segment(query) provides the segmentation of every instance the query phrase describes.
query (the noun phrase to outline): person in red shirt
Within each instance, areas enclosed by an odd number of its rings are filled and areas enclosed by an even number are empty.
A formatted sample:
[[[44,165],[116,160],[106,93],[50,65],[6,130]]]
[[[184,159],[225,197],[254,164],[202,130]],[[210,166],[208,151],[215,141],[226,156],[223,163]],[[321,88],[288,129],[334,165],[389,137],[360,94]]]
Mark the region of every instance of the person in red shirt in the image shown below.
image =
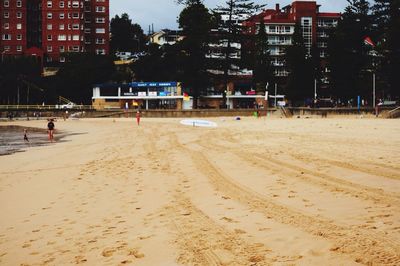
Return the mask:
[[[140,117],[140,112],[141,111],[137,110],[136,115],[136,120],[138,125],[140,125],[140,121],[141,115]]]

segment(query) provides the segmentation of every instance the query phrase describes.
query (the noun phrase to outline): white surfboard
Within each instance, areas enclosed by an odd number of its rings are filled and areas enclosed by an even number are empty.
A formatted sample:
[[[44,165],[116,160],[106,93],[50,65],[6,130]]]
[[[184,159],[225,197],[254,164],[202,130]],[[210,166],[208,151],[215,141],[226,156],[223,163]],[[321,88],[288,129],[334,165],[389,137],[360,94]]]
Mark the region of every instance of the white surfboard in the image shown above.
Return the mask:
[[[183,125],[199,127],[217,127],[217,124],[214,122],[209,121],[205,120],[189,119],[184,119],[186,120],[182,120],[179,122]]]

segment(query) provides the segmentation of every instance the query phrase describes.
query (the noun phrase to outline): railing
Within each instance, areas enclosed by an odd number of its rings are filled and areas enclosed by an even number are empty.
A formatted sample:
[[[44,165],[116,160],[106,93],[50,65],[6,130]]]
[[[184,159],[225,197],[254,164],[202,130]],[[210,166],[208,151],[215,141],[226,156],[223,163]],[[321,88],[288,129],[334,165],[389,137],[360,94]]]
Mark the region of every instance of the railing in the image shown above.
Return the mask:
[[[62,106],[58,105],[0,105],[0,110],[89,110],[94,109],[92,105],[78,105],[71,107],[66,108],[62,108]]]
[[[386,118],[396,118],[400,117],[400,106],[392,110],[387,113]]]

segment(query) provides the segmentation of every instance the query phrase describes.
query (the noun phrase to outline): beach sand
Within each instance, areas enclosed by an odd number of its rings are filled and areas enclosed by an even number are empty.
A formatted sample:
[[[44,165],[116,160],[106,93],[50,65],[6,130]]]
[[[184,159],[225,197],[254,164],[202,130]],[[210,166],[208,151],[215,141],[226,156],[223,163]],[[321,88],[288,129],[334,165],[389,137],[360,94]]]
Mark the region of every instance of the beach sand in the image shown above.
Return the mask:
[[[209,129],[179,125],[179,119],[143,119],[139,127],[133,119],[96,119],[56,122],[56,128],[71,134],[61,143],[40,147],[33,147],[24,152],[0,157],[0,265],[66,265],[75,264],[98,265],[353,265],[400,265],[400,120],[345,118],[313,119],[258,119],[249,117],[236,122],[231,118],[211,118],[220,126]],[[35,127],[46,127],[43,121],[12,122],[11,124]]]

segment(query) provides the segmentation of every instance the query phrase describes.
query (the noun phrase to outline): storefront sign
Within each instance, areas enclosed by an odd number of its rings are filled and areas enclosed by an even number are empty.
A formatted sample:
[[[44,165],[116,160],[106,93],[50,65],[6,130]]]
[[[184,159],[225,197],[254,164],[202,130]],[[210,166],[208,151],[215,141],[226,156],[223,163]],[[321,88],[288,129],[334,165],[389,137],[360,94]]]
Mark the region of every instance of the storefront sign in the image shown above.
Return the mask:
[[[159,91],[159,96],[167,96],[171,94],[170,92],[166,91],[161,91],[160,93]]]
[[[124,95],[122,96],[137,96],[137,92],[126,92],[122,94]]]
[[[253,91],[248,91],[247,90],[246,95],[256,95],[256,91],[251,90]]]
[[[141,97],[146,97],[147,95],[147,93],[145,92],[138,92],[138,96]]]
[[[155,91],[150,91],[148,94],[148,96],[154,96],[152,97],[157,96],[157,92]]]
[[[128,84],[133,87],[175,87],[177,86],[177,82],[135,82]]]

